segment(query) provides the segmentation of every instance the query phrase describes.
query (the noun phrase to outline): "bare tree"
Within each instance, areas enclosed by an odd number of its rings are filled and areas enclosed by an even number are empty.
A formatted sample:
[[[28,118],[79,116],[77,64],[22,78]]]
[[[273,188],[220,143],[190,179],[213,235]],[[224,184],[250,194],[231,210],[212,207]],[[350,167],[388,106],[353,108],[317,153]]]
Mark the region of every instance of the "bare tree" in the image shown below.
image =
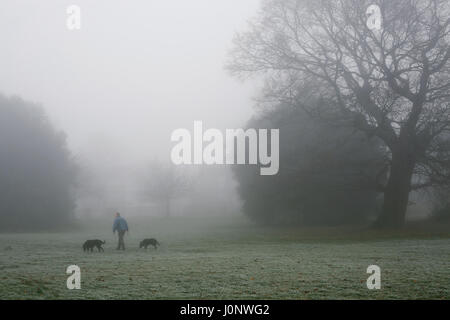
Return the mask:
[[[389,157],[388,168],[389,177],[386,183],[378,183],[384,194],[383,208],[377,222],[379,227],[399,227],[403,225],[410,191],[449,182],[450,149],[446,138],[450,123],[450,3],[446,0],[265,0],[259,20],[250,24],[250,31],[237,35],[229,69],[239,76],[264,72],[268,77],[269,96],[295,104],[298,96],[313,92],[323,100],[335,104],[342,114],[355,113],[354,120],[347,124],[378,138],[384,142]],[[370,5],[377,5],[381,14],[381,30],[373,30],[368,23],[367,10]],[[312,81],[321,85],[311,88],[307,85]]]
[[[188,176],[181,171],[181,168],[176,166],[154,161],[149,168],[149,173],[145,176],[144,187],[144,197],[154,201],[160,202],[164,208],[165,216],[169,217],[171,213],[171,201],[183,195],[188,191],[191,184]]]

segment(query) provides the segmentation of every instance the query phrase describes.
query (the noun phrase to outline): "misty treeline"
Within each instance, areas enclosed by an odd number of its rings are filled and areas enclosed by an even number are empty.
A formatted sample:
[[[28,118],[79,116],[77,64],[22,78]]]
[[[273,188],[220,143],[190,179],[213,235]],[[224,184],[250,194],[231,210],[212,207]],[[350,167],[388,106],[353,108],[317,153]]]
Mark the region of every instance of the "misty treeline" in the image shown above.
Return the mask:
[[[153,208],[149,211],[141,210],[140,214],[147,214],[156,215],[164,217],[183,216],[226,216],[235,215],[240,212],[240,200],[236,193],[236,184],[228,168],[220,165],[204,166],[191,166],[175,165],[171,163],[167,163],[157,159],[152,159],[145,168],[139,170],[139,176],[136,180],[137,190],[137,201],[143,207],[147,204]]]
[[[169,217],[171,216],[171,205],[174,200],[188,193],[192,186],[192,180],[181,167],[174,166],[173,164],[166,164],[157,160],[153,160],[143,175],[141,183],[141,196],[144,201],[149,200],[160,204],[163,209],[164,216]]]
[[[371,189],[381,192],[382,204],[374,226],[400,228],[404,223],[411,191],[432,190],[443,192],[450,182],[450,145],[449,141],[450,117],[450,1],[444,0],[265,0],[258,17],[249,24],[248,30],[237,35],[228,68],[235,76],[265,75],[266,82],[261,101],[276,108],[269,117],[284,119],[283,123],[273,120],[279,126],[294,126],[293,119],[286,119],[289,112],[282,108],[302,109],[317,125],[308,122],[300,112],[295,113],[298,127],[296,134],[281,130],[280,135],[297,136],[297,141],[290,145],[280,144],[285,153],[280,155],[280,176],[272,178],[247,178],[238,173],[239,180],[246,181],[240,188],[248,213],[266,219],[278,219],[268,217],[268,210],[274,215],[289,215],[289,211],[300,219],[320,220],[309,216],[313,214],[301,206],[311,207],[324,217],[332,214],[334,204],[338,215],[350,216],[353,211],[370,212],[375,197],[365,182],[372,181]],[[367,24],[367,10],[372,4],[380,7],[382,16],[381,30],[370,30]],[[361,160],[371,153],[386,159],[380,169],[377,164],[368,163],[365,170],[359,170]],[[322,156],[296,155],[295,159],[288,158],[308,147]],[[359,133],[348,136],[346,144],[340,147],[338,141],[354,129]],[[357,191],[351,191],[351,185],[367,186]],[[260,190],[264,195],[259,197],[252,189]],[[358,147],[364,148],[357,152],[347,148]],[[322,112],[326,105],[333,112]],[[282,210],[276,205],[284,203],[286,208]],[[296,171],[289,171],[294,163]],[[329,173],[329,180],[321,179]],[[327,146],[325,139],[332,142]]]
[[[280,129],[280,172],[274,176],[259,176],[252,166],[236,166],[234,170],[245,212],[255,220],[270,223],[336,224],[363,221],[373,215],[377,227],[402,227],[412,192],[427,191],[435,204],[437,217],[449,216],[450,158],[450,1],[443,0],[264,0],[258,17],[250,23],[247,30],[237,35],[227,68],[237,77],[264,76],[266,80],[260,99],[260,112],[248,123],[248,127]],[[195,192],[191,179],[186,179],[176,169],[155,164],[148,177],[143,173],[138,191],[127,187],[126,180],[134,179],[124,170],[105,172],[106,180],[92,178],[98,169],[80,176],[63,134],[53,127],[41,107],[20,99],[0,96],[0,230],[27,230],[50,229],[68,225],[73,221],[76,196],[82,193],[93,214],[99,209],[116,209],[139,193],[142,201],[158,202],[167,216],[174,211],[173,204],[188,190],[196,204],[210,202],[215,207],[221,197],[224,212],[232,195],[208,190],[213,185],[232,185],[225,177],[221,183],[214,175],[202,174],[206,184]],[[378,5],[382,14],[381,30],[370,30],[367,24],[367,7]],[[74,192],[79,181],[84,185]],[[119,196],[124,196],[116,203],[111,202]],[[216,194],[214,200],[209,199],[212,192]]]
[[[207,214],[214,215],[235,213],[238,209],[233,206],[239,200],[226,195],[235,188],[225,168],[210,168],[206,170],[192,170],[155,159],[146,163],[145,167],[122,168],[112,161],[111,152],[95,143],[95,147],[98,152],[88,161],[82,157],[75,158],[68,149],[65,134],[55,129],[41,106],[25,101],[18,97],[6,97],[0,94],[0,231],[36,231],[57,230],[73,227],[80,218],[110,216],[118,210],[125,215],[170,216],[174,215]]]
[[[11,231],[50,230],[71,225],[73,221],[73,215],[75,207],[74,192],[76,172],[76,166],[66,146],[66,138],[64,134],[54,129],[42,108],[32,103],[27,102],[17,97],[8,98],[0,94],[0,231]]]

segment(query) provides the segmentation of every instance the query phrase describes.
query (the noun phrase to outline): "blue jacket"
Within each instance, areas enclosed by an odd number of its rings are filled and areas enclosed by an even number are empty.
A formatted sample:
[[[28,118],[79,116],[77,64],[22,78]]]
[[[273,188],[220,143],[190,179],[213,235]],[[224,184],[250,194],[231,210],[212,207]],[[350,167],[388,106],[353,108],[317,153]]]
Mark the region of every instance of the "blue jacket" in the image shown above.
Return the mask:
[[[125,219],[121,217],[117,217],[114,221],[113,228],[113,232],[118,231],[128,231],[128,225]]]

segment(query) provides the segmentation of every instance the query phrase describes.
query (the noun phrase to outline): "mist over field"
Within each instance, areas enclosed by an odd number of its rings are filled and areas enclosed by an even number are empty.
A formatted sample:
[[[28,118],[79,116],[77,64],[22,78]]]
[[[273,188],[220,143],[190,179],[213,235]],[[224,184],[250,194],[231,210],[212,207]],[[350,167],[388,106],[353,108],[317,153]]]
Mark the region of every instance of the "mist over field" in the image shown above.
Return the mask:
[[[234,33],[242,28],[258,7],[258,1],[250,1],[240,4],[236,1],[206,1],[139,1],[132,5],[125,1],[81,1],[77,3],[82,9],[82,29],[71,32],[66,26],[68,1],[50,1],[38,3],[27,1],[4,1],[0,15],[1,33],[3,41],[0,63],[3,73],[0,79],[0,92],[7,96],[16,95],[43,106],[53,126],[67,134],[67,146],[80,169],[76,216],[114,214],[115,209],[135,215],[160,215],[157,209],[139,199],[139,178],[155,160],[170,165],[171,132],[178,128],[192,129],[194,120],[202,120],[206,126],[214,128],[241,128],[252,114],[252,97],[256,91],[254,85],[240,83],[226,74],[224,66]],[[194,174],[207,177],[197,184],[201,192],[211,191],[202,198],[208,198],[220,193],[230,206],[237,210],[236,192],[227,169],[196,168]],[[198,200],[192,200],[188,205],[199,206]],[[217,180],[213,182],[209,175],[217,175]],[[209,214],[210,209],[204,208],[205,214]],[[95,192],[94,199],[88,197]],[[14,32],[8,32],[13,25]]]
[[[445,0],[338,0],[214,0],[58,1],[2,0],[0,7],[0,226],[0,299],[449,299],[450,176],[450,4]],[[70,264],[81,267],[82,290],[67,287],[65,270]],[[370,287],[369,266],[381,269],[382,285]]]

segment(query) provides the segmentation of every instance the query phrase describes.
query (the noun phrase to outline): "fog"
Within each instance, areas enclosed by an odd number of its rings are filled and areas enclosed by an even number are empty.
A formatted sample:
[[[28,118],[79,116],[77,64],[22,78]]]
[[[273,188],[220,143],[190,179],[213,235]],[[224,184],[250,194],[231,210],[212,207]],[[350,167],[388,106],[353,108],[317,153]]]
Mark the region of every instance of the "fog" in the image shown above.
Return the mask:
[[[42,105],[56,128],[66,133],[69,148],[81,169],[82,185],[84,189],[78,192],[77,214],[81,216],[103,214],[108,211],[119,210],[133,214],[159,214],[150,204],[141,203],[136,179],[155,158],[162,162],[169,162],[171,131],[182,127],[192,129],[193,120],[202,120],[206,127],[233,128],[242,126],[251,116],[256,87],[251,81],[242,83],[230,77],[224,67],[234,34],[245,27],[248,19],[255,15],[258,9],[259,0],[233,1],[214,0],[168,1],[126,1],[87,0],[67,1],[54,0],[38,1],[3,0],[0,15],[0,36],[2,40],[0,55],[0,91],[6,95],[17,95]],[[210,198],[209,208],[217,207],[215,201],[227,202],[228,211],[238,211],[239,203],[229,169],[215,169],[204,175],[209,178],[195,192],[202,192],[201,203]],[[81,8],[81,30],[68,30],[66,26],[67,6],[75,4]],[[183,215],[186,203],[179,205],[174,203],[175,214]],[[199,175],[199,168],[186,168],[190,175]],[[207,193],[216,194],[220,187],[221,197],[210,197]],[[191,207],[195,207],[195,201],[190,201]],[[215,210],[208,210],[208,214],[213,214]]]
[[[400,229],[409,218],[441,217],[449,213],[450,167],[448,85],[435,85],[448,77],[448,35],[440,24],[447,26],[448,4],[443,0],[426,0],[440,6],[440,10],[405,1],[399,7],[384,1],[386,15],[407,10],[413,14],[404,16],[425,33],[413,31],[404,20],[401,26],[393,25],[396,15],[382,23],[381,16],[367,17],[368,4],[352,0],[345,1],[332,10],[343,19],[325,19],[330,31],[350,27],[375,39],[324,32],[319,16],[330,14],[325,4],[314,5],[308,0],[254,0],[130,1],[3,1],[0,16],[0,34],[2,41],[0,56],[0,116],[3,123],[0,134],[0,195],[3,189],[3,216],[16,215],[15,230],[22,216],[51,212],[65,224],[73,217],[109,217],[117,211],[126,216],[210,216],[243,214],[255,222],[271,225],[339,225],[353,223]],[[404,54],[412,65],[425,58],[435,61],[432,73],[425,66],[422,71],[431,81],[419,81],[419,73],[406,68],[397,85],[387,81],[392,75],[380,61],[365,52],[345,52],[377,45],[380,28],[391,32],[382,35],[395,38],[402,32],[411,33],[411,44],[404,42]],[[425,38],[430,29],[421,19],[424,14],[441,34],[438,42]],[[436,49],[430,59],[418,43],[427,42]],[[80,28],[71,28],[74,14],[72,7],[80,10]],[[342,52],[349,57],[320,56],[325,47],[327,52]],[[387,40],[383,53],[388,57],[392,49]],[[413,112],[420,94],[423,106]],[[354,70],[368,62],[368,70]],[[343,71],[330,67],[342,64]],[[381,101],[374,112],[375,99]],[[355,24],[344,22],[351,17]]]
[[[450,0],[243,0],[0,0],[0,300],[85,300],[98,299],[177,300],[175,309],[163,312],[193,316],[275,314],[267,300],[356,299],[446,299],[450,298],[450,77]],[[221,304],[220,310],[205,300],[240,300],[262,300],[263,304]]]

